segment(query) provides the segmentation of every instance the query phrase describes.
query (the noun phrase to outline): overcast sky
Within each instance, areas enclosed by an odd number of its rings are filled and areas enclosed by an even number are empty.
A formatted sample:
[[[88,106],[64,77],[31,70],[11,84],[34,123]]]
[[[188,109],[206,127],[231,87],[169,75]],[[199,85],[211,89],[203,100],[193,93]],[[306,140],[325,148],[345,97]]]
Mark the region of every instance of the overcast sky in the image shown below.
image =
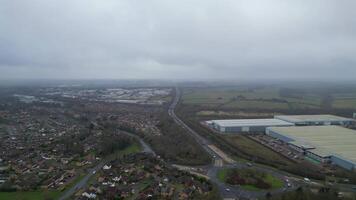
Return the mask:
[[[8,79],[27,78],[31,79],[96,78],[101,79],[105,78],[174,79],[260,79],[285,78],[355,79],[356,75],[356,0],[177,0],[173,1],[169,0],[0,0],[0,79]]]

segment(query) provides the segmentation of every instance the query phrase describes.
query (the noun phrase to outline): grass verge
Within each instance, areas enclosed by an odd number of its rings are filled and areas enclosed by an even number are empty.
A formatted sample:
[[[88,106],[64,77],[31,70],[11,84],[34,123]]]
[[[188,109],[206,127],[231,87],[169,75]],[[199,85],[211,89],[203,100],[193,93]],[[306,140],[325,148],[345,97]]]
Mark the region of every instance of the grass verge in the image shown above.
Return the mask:
[[[283,187],[283,181],[278,178],[270,174],[265,174],[265,175],[262,180],[267,183],[271,186],[268,190],[277,189]],[[232,171],[237,169],[220,169],[217,174],[217,178],[221,181],[227,183],[227,180],[231,174]],[[245,190],[254,191],[258,191],[265,190],[257,187],[257,186],[250,184],[242,184],[241,187],[242,188]],[[241,169],[241,178],[248,179],[253,178],[245,175],[249,174],[245,172],[248,170],[244,169]]]

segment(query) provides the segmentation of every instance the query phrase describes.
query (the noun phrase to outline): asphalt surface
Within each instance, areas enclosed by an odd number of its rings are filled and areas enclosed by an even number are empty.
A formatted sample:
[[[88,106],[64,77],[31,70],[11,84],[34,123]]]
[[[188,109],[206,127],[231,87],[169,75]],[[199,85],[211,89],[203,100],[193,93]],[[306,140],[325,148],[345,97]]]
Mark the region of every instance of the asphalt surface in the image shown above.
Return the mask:
[[[206,152],[214,159],[211,165],[207,166],[208,170],[208,174],[207,174],[211,181],[217,185],[221,194],[223,198],[253,199],[265,196],[267,192],[274,194],[282,193],[283,192],[296,189],[298,185],[295,181],[289,180],[292,186],[291,187],[287,187],[286,175],[277,171],[257,166],[248,167],[245,163],[234,162],[236,163],[220,166],[213,165],[216,163],[220,163],[216,160],[224,160],[207,146],[212,144],[210,141],[200,135],[183,122],[175,113],[175,109],[180,100],[181,96],[180,90],[176,87],[176,94],[174,99],[172,103],[169,107],[168,112],[169,116],[179,125],[190,133],[199,145],[201,145]],[[219,170],[226,168],[252,168],[261,171],[267,172],[274,176],[279,178],[283,181],[284,185],[282,188],[274,190],[264,191],[250,191],[244,190],[237,186],[228,185],[222,182],[217,178],[217,174]]]
[[[75,194],[75,192],[82,188],[86,187],[87,184],[90,178],[95,175],[96,172],[102,168],[105,164],[106,163],[110,161],[106,160],[103,160],[93,168],[89,169],[87,175],[84,177],[77,183],[69,189],[65,191],[63,195],[58,199],[60,200],[64,200],[68,199]],[[141,138],[134,134],[128,132],[122,131],[120,131],[121,134],[125,134],[130,136],[133,137],[139,141],[143,149],[141,151],[156,156],[156,153],[152,150],[150,146],[145,143]]]
[[[120,131],[120,133],[125,134],[129,136],[133,137],[139,141],[141,145],[142,149],[143,147],[142,152],[144,152],[149,154],[153,154],[151,155],[156,156],[156,154],[148,144],[144,142],[144,140],[138,136],[134,134],[124,131]]]
[[[175,109],[181,97],[180,89],[176,88],[176,94],[174,99],[168,110],[169,116],[179,125],[189,133],[191,134],[196,141],[212,158],[212,164],[202,167],[208,170],[207,175],[213,183],[217,185],[222,197],[228,199],[254,199],[265,196],[269,191],[272,195],[294,190],[301,185],[306,185],[301,178],[295,177],[288,173],[256,165],[252,166],[247,166],[246,163],[236,162],[232,164],[225,164],[215,165],[215,163],[222,163],[222,158],[207,146],[212,144],[210,141],[200,135],[183,122],[175,113]],[[217,179],[217,175],[218,171],[227,168],[250,168],[269,173],[274,176],[281,179],[285,183],[283,187],[275,190],[263,191],[248,191],[243,189],[238,186],[234,186],[226,184]],[[100,170],[108,161],[104,160],[88,171],[88,174],[72,187],[66,191],[58,200],[65,200],[70,198],[78,190],[85,187],[89,179],[94,175],[96,171]],[[156,155],[152,148],[148,145],[138,136],[134,134],[123,131],[120,132],[133,137],[138,140],[143,148],[142,151],[151,154]],[[337,184],[346,191],[356,191],[352,188],[356,185],[346,185]],[[292,186],[287,188],[287,177]],[[319,183],[312,182],[308,184],[317,184]]]
[[[184,129],[188,131],[187,132],[191,134],[198,144],[200,144],[203,148],[212,158],[217,159],[222,159],[222,158],[208,147],[208,145],[211,145],[212,143],[208,141],[208,140],[201,136],[187,125],[175,114],[175,108],[177,105],[181,97],[180,90],[176,88],[176,94],[174,99],[172,103],[169,107],[168,112],[169,116],[180,126]]]
[[[88,170],[88,174],[84,177],[77,183],[69,189],[65,191],[65,193],[58,199],[60,200],[64,200],[68,199],[78,190],[86,186],[89,179],[96,173],[93,173],[99,170],[105,165],[106,161],[103,161],[99,163],[99,164],[92,168],[93,169]]]

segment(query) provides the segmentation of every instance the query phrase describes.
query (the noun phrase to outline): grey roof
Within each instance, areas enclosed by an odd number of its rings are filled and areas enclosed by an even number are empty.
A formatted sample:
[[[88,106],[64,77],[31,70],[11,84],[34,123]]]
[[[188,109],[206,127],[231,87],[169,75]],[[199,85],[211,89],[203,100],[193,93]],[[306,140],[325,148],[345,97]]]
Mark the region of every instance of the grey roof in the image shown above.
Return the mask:
[[[231,119],[227,120],[212,120],[210,121],[222,127],[235,127],[250,126],[248,127],[255,126],[293,126],[294,124],[282,120],[276,119]]]
[[[339,126],[296,126],[292,127],[275,127],[269,128],[269,130],[288,137],[293,139],[296,141],[292,144],[304,144],[309,145],[316,148],[313,150],[311,152],[322,155],[320,156],[334,155],[356,163],[356,131],[351,129],[346,128]]]
[[[314,122],[327,122],[344,121],[354,121],[353,119],[347,118],[342,117],[333,115],[278,115],[274,118],[284,120],[293,123]]]

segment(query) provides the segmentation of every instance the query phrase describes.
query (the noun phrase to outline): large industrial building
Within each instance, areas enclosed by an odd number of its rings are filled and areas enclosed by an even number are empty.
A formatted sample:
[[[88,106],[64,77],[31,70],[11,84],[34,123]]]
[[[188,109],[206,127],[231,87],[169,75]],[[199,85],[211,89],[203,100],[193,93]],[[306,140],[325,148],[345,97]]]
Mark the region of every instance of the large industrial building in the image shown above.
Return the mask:
[[[244,133],[242,132],[249,133],[263,133],[265,132],[267,127],[274,127],[289,126],[293,126],[294,124],[282,120],[276,119],[231,119],[227,120],[215,120],[207,121],[206,123],[212,128],[222,133]]]
[[[292,123],[298,126],[299,125],[337,125],[346,126],[352,124],[354,121],[354,119],[351,119],[337,116],[333,115],[278,115],[273,118],[278,119]]]
[[[320,162],[331,162],[346,169],[353,170],[356,166],[356,131],[354,130],[338,126],[295,126],[291,127],[270,127],[266,129],[266,134],[270,136],[286,142],[293,148],[301,152],[305,153],[306,156]]]

